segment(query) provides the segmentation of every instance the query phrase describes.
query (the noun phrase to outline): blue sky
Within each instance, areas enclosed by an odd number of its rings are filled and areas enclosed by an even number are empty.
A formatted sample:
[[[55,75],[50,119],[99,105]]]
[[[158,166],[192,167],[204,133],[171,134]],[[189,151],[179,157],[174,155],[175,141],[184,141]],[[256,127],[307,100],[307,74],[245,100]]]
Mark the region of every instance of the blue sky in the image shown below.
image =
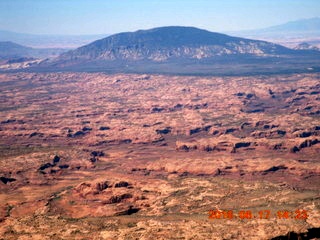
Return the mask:
[[[193,26],[220,32],[261,28],[279,24],[298,19],[320,17],[320,0],[314,0],[194,0],[0,0],[0,29],[18,32],[42,34],[108,34],[126,31],[132,31],[140,29],[146,29],[154,27],[174,25]]]

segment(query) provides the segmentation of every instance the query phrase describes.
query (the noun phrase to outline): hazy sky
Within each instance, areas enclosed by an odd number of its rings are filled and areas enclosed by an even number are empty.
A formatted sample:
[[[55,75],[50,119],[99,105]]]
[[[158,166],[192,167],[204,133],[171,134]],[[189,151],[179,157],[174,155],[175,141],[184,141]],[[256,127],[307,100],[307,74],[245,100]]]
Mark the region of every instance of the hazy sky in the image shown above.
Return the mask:
[[[220,32],[238,30],[261,28],[279,24],[298,19],[320,17],[320,0],[0,0],[0,29],[27,33],[50,34],[95,34],[99,33],[108,34],[126,31],[131,31],[161,26],[178,25],[198,27]]]

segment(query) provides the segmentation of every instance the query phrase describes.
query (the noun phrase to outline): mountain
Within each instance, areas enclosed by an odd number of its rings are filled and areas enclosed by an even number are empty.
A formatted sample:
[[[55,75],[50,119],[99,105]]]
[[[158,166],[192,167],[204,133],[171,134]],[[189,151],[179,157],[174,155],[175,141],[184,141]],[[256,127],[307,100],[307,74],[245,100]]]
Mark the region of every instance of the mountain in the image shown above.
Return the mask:
[[[298,44],[302,42],[306,42],[320,46],[320,18],[313,18],[309,19],[304,19],[293,21],[278,25],[269,27],[268,28],[249,30],[228,32],[228,34],[232,34],[243,37],[263,40],[272,41],[291,47],[294,47]]]
[[[267,56],[289,53],[293,51],[282,46],[271,43],[234,37],[218,33],[215,33],[191,27],[162,27],[149,30],[141,30],[134,32],[129,32],[116,34],[63,54],[57,59],[60,61],[70,61],[74,62],[104,60],[109,61],[123,60],[132,61],[145,60],[159,62],[176,59],[205,59],[218,56],[233,55],[244,55]]]
[[[311,33],[318,34],[320,33],[320,18],[313,18],[309,19],[305,19],[288,22],[284,24],[279,25],[270,27],[268,28],[262,29],[259,31],[270,32],[294,32],[292,33],[299,32],[303,32],[307,33],[307,32]]]
[[[0,30],[0,41],[9,41],[13,42],[30,47],[39,48],[76,48],[101,38],[106,37],[106,34],[89,35],[47,35],[19,33],[8,31]]]
[[[14,59],[23,58],[42,58],[53,57],[58,55],[67,50],[63,49],[38,49],[24,46],[11,42],[7,41],[5,42],[0,42],[0,59],[10,60]]]
[[[99,71],[122,72],[143,72],[166,73],[197,73],[202,74],[216,72],[221,70],[226,71],[250,72],[262,69],[270,69],[267,71],[272,71],[277,68],[287,72],[288,63],[296,69],[310,67],[310,65],[319,60],[319,52],[310,50],[306,51],[289,49],[280,45],[268,42],[229,36],[224,34],[216,33],[192,27],[175,27],[163,27],[146,30],[141,30],[134,32],[128,32],[116,34],[62,54],[57,58],[42,63],[41,67],[70,70],[75,71]]]
[[[11,58],[26,57],[30,57],[30,54],[32,50],[32,48],[27,47],[11,42],[0,42],[0,58],[4,59],[7,58]]]

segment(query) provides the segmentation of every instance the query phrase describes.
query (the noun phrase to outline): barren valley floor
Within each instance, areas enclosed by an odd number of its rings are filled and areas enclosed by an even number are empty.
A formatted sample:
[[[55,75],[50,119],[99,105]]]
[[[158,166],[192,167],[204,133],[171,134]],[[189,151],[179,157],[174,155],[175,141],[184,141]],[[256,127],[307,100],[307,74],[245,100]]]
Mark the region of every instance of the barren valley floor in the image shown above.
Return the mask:
[[[310,236],[320,228],[320,75],[316,73],[241,77],[203,77],[155,75],[84,73],[2,73],[0,80],[0,239],[268,239],[285,235],[289,232],[304,233]],[[213,215],[209,218],[209,210],[233,211],[233,217]],[[240,211],[251,212],[253,217],[239,215]],[[270,217],[264,214],[270,211]]]

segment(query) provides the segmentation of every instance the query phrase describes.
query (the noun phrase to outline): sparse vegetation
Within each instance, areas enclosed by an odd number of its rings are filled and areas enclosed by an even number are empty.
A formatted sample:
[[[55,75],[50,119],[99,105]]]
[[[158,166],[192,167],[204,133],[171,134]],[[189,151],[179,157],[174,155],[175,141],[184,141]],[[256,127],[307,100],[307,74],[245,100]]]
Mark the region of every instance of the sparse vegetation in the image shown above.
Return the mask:
[[[245,77],[211,77],[148,75],[148,79],[140,75],[108,75],[100,73],[12,73],[0,75],[0,80],[13,83],[1,86],[4,104],[14,102],[27,104],[29,108],[1,111],[0,158],[0,235],[11,238],[40,236],[45,239],[82,238],[128,239],[134,238],[177,238],[181,236],[191,239],[229,238],[236,236],[249,239],[255,234],[252,230],[259,226],[267,238],[284,235],[292,229],[306,229],[317,225],[318,210],[319,174],[317,168],[320,135],[318,113],[318,95],[313,93],[319,90],[319,74],[284,75]],[[312,217],[306,221],[283,221],[280,229],[276,224],[277,220],[244,222],[236,218],[228,222],[209,220],[207,212],[213,208],[225,209],[234,211],[271,209],[272,213],[282,209],[307,209]],[[86,133],[78,137],[67,137],[68,133],[73,135],[79,131]],[[263,108],[260,112],[252,112],[256,107]],[[293,99],[302,96],[300,100],[291,103]],[[290,152],[295,146],[299,151]]]

